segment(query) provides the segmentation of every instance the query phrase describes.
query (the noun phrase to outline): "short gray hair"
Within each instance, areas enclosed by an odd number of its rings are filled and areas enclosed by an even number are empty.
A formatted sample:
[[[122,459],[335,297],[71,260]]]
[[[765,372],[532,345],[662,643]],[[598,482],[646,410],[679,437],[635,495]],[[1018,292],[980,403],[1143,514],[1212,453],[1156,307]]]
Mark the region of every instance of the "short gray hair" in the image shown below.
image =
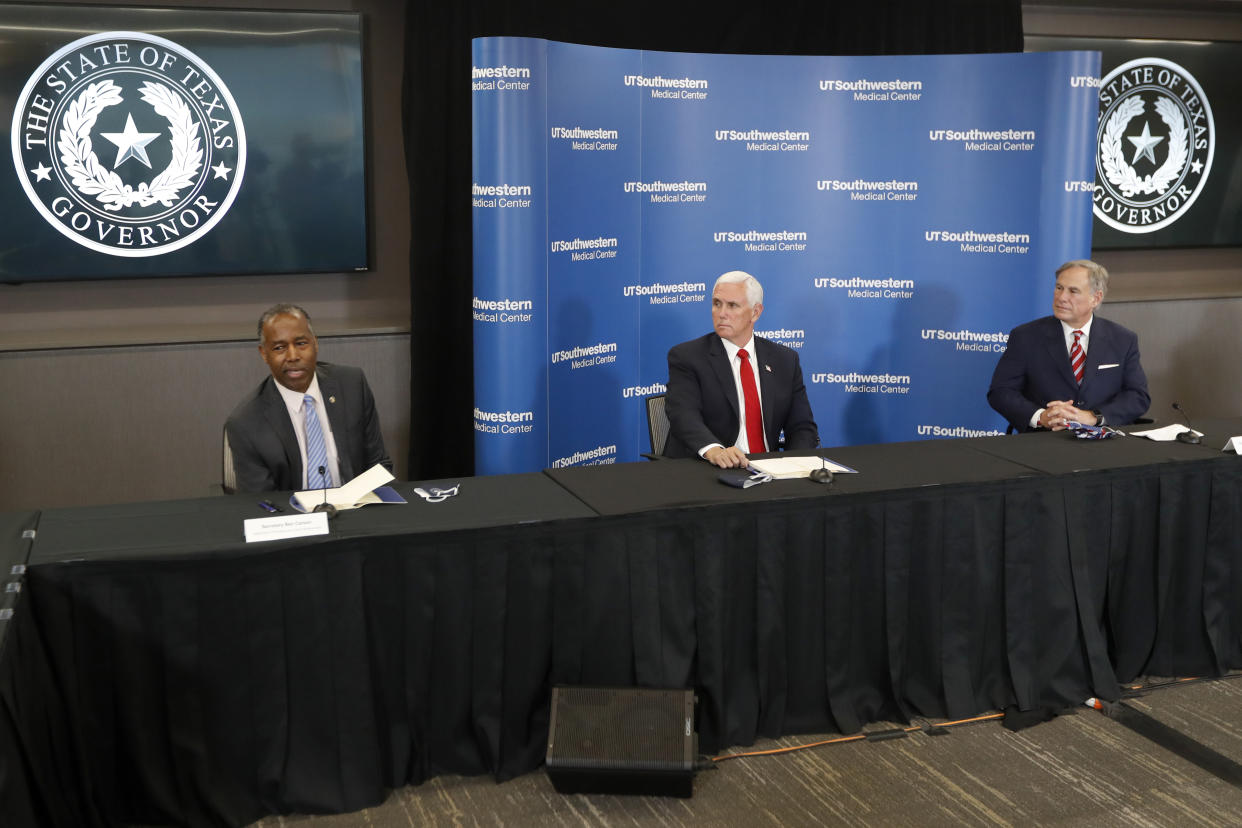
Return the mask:
[[[1090,290],[1093,294],[1097,292],[1101,294],[1101,299],[1107,292],[1109,281],[1109,274],[1105,267],[1090,260],[1082,259],[1068,261],[1056,269],[1055,276],[1059,277],[1062,272],[1074,267],[1083,267],[1087,272]]]
[[[260,344],[262,344],[264,327],[274,317],[284,315],[300,316],[306,321],[308,329],[314,335],[310,315],[302,308],[294,304],[286,303],[279,303],[267,309],[261,316],[258,323],[258,335]]]
[[[713,293],[716,286],[722,284],[743,283],[748,304],[754,306],[762,304],[763,300],[763,288],[757,279],[744,271],[736,270],[722,274],[716,281],[713,287]]]

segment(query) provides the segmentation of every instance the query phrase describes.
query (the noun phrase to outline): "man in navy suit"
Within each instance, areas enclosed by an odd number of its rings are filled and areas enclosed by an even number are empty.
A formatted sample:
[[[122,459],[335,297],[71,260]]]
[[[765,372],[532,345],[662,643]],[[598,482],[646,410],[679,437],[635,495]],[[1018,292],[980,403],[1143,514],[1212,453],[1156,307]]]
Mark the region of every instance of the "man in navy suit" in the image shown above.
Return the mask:
[[[1109,276],[1105,268],[1087,259],[1065,262],[1057,271],[1052,315],[1019,326],[1010,333],[1006,350],[996,367],[988,394],[989,404],[1019,432],[1040,428],[1060,430],[1073,421],[1088,425],[1120,426],[1132,423],[1149,409],[1150,400],[1135,333],[1120,325],[1093,315],[1106,293]]]
[[[251,492],[311,489],[339,486],[378,463],[391,470],[392,465],[385,448],[371,391],[360,368],[317,362],[317,342],[307,312],[295,305],[279,304],[266,311],[259,320],[259,353],[272,373],[233,410],[226,423],[226,432],[232,452],[238,492]],[[308,468],[307,407],[316,414],[316,428],[322,439],[323,460],[312,468]]]
[[[669,380],[665,405],[671,428],[664,454],[670,457],[700,457],[722,468],[747,468],[747,455],[777,450],[780,434],[784,432],[786,449],[815,448],[818,444],[818,432],[806,394],[797,351],[753,334],[754,323],[763,311],[763,289],[754,277],[739,270],[720,275],[712,294],[713,333],[675,346],[668,352]],[[759,411],[753,418],[754,428],[748,428],[748,412]]]

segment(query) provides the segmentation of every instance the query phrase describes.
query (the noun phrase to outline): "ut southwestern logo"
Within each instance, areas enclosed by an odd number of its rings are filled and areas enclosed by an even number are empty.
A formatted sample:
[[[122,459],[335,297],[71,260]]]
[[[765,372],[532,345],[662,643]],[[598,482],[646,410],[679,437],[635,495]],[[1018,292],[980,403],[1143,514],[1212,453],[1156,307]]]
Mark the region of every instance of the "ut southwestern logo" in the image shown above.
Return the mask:
[[[963,426],[917,425],[916,428],[918,436],[951,437],[957,438],[966,437],[997,436],[1003,436],[1003,432],[995,429],[979,429]]]
[[[12,151],[17,175],[34,208],[59,232],[85,247],[111,256],[138,257],[156,256],[189,246],[211,230],[227,212],[241,187],[246,160],[246,140],[240,112],[228,89],[214,71],[194,54],[174,42],[152,35],[132,32],[107,32],[81,38],[54,52],[32,73],[15,106],[11,133]]]
[[[1213,114],[1206,95],[1194,77],[1181,66],[1161,58],[1142,58],[1120,65],[1100,81],[1100,106],[1096,163],[1098,187],[1094,196],[1094,214],[1114,229],[1133,234],[1148,233],[1170,225],[1186,214],[1206,184],[1211,167],[1216,141]]]

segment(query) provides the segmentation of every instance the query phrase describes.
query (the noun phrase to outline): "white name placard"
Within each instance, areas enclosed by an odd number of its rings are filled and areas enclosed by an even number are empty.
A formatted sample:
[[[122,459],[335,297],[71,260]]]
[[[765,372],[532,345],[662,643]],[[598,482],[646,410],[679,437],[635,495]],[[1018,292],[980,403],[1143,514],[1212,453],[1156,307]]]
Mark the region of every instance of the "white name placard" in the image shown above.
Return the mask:
[[[269,517],[248,519],[244,520],[244,529],[246,542],[263,541],[329,534],[328,517],[325,511],[315,513],[283,515]]]

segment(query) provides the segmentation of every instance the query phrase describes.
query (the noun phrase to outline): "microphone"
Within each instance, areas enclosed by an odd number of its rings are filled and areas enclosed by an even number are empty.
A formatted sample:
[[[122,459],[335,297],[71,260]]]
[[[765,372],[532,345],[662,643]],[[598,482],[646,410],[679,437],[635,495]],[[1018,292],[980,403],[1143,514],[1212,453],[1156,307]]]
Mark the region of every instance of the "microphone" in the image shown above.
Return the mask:
[[[314,507],[314,512],[322,512],[326,513],[329,519],[335,518],[338,512],[337,508],[332,504],[327,502],[326,469],[325,465],[320,465],[317,470],[321,477],[321,487],[323,491],[323,502]]]
[[[1173,402],[1171,407],[1180,413],[1190,431],[1179,432],[1176,436],[1176,440],[1185,444],[1198,445],[1202,443],[1202,436],[1196,433],[1191,425],[1188,415],[1178,402]]]

